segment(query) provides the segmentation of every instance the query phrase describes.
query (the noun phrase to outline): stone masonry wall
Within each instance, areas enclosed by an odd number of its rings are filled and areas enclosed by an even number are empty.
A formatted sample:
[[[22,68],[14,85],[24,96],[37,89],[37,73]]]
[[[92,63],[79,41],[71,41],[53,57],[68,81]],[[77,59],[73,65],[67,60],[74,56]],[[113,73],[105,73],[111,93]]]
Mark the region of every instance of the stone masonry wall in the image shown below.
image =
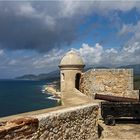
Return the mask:
[[[11,140],[25,139],[32,140],[89,140],[93,139],[94,140],[98,139],[98,128],[97,124],[98,116],[98,106],[99,105],[91,103],[93,104],[80,105],[80,106],[66,108],[62,109],[58,109],[57,111],[53,111],[49,113],[40,114],[35,116],[33,117],[35,118],[24,118],[11,121],[3,122],[1,122],[0,129],[0,139]]]
[[[85,94],[89,96],[94,96],[95,93],[110,95],[118,96],[122,97],[139,98],[138,91],[134,90],[133,89],[133,70],[131,69],[91,69],[83,74],[81,80],[80,87],[80,91]]]

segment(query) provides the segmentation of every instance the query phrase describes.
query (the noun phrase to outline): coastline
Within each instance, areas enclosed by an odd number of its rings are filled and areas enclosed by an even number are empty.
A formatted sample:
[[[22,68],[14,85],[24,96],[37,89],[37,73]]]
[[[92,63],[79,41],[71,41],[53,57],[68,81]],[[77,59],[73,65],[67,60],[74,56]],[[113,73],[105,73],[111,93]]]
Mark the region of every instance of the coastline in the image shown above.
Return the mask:
[[[56,101],[60,103],[61,101],[61,95],[59,91],[58,93],[58,89],[56,84],[58,83],[55,81],[53,82],[52,83],[48,85],[44,85],[42,91],[43,93],[52,95],[53,96],[49,96],[48,99],[54,100],[58,100]]]
[[[48,99],[49,96],[53,96],[50,94],[49,93],[46,97],[45,92],[43,95],[41,90],[43,90],[43,85],[45,85],[48,83],[52,83],[49,81],[37,81],[13,80],[4,80],[0,81],[0,117],[2,117],[19,114],[22,113],[33,111],[43,109],[55,107],[59,105],[57,101],[55,100]],[[16,99],[16,103],[15,101]],[[33,105],[34,104],[36,105]]]

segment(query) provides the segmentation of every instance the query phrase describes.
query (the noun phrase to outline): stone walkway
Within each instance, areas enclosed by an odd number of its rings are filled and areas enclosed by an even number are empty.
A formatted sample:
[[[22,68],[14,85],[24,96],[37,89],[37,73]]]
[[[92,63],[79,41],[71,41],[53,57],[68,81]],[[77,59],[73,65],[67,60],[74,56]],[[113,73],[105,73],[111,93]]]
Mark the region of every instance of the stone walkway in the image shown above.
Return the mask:
[[[106,125],[101,121],[100,120],[99,124],[103,130],[101,135],[100,140],[140,140],[140,124],[128,123],[130,124],[126,123],[128,124],[117,124],[114,126],[110,126]]]
[[[68,107],[69,105],[69,107],[74,106],[76,106],[82,104],[93,103],[93,100],[76,89],[71,90],[73,91],[62,92],[62,100],[64,105]]]

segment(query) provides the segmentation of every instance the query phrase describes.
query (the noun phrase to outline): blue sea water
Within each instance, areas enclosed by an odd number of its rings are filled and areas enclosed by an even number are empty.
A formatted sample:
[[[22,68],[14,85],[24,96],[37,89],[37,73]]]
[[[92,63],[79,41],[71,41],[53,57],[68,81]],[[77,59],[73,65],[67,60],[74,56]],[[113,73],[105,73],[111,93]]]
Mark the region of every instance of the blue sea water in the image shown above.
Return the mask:
[[[57,101],[55,100],[51,100],[47,98],[47,97],[51,96],[48,94],[48,96],[45,92],[44,95],[41,90],[42,90],[43,85],[45,85],[50,82],[48,81],[36,81],[18,80],[0,80],[0,117],[2,117],[17,114],[31,111],[48,108],[53,107],[58,105]]]

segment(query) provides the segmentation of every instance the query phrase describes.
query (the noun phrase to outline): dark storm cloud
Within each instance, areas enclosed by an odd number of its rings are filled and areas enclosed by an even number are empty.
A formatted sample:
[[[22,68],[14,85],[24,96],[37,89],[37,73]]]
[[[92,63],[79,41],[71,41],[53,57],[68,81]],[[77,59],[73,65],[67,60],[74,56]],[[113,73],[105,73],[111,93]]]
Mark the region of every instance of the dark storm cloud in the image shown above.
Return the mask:
[[[72,18],[64,17],[60,17],[57,12],[60,12],[56,10],[57,9],[58,9],[57,3],[54,4],[54,3],[48,6],[46,2],[45,4],[46,10],[43,5],[39,5],[39,3],[14,3],[10,4],[9,2],[5,3],[4,2],[0,2],[0,44],[1,48],[14,49],[12,50],[19,49],[34,49],[40,51],[48,51],[53,48],[58,47],[56,48],[69,44],[71,44],[72,41],[76,39],[76,29],[77,23],[76,19]],[[47,6],[49,7],[47,12]],[[51,12],[54,10],[56,11],[55,12]],[[55,9],[53,8],[56,7]],[[52,8],[51,10],[49,9]]]
[[[82,22],[87,21],[82,17],[86,16],[85,17],[96,12],[101,14],[114,9],[118,9],[124,11],[126,11],[137,5],[135,1],[127,4],[122,3],[120,7],[120,2],[116,2],[116,5],[112,2],[104,3],[103,1],[99,2],[95,1],[82,2],[78,1],[70,1],[67,0],[63,1],[57,1],[53,2],[49,1],[43,2],[32,1],[28,2],[29,1],[23,2],[0,2],[0,48],[4,48],[14,50],[22,50],[27,49],[41,51],[39,52],[45,51],[49,51],[53,48],[58,48],[70,45],[74,41],[80,36],[77,31]]]

